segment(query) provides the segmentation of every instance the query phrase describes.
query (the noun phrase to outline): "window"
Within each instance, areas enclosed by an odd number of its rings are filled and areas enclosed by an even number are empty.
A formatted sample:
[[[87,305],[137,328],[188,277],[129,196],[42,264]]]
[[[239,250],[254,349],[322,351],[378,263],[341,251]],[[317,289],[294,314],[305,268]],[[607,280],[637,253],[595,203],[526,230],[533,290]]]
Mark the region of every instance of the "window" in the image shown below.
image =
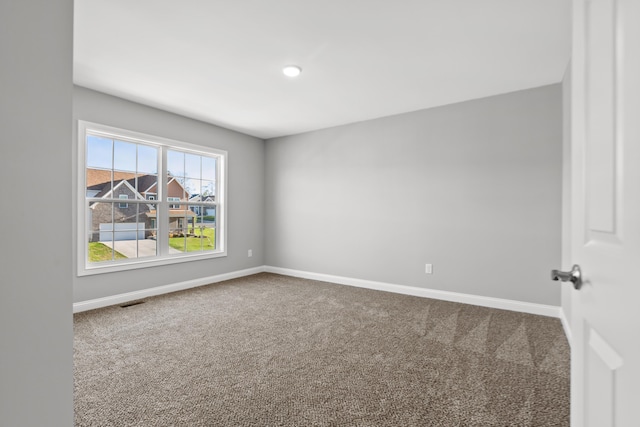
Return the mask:
[[[202,259],[226,256],[225,198],[226,186],[226,152],[214,149],[91,123],[79,121],[78,144],[78,275],[85,275]]]
[[[167,197],[167,200],[170,202],[180,202],[180,197]],[[180,208],[180,204],[170,204],[169,207],[171,209],[178,209]]]

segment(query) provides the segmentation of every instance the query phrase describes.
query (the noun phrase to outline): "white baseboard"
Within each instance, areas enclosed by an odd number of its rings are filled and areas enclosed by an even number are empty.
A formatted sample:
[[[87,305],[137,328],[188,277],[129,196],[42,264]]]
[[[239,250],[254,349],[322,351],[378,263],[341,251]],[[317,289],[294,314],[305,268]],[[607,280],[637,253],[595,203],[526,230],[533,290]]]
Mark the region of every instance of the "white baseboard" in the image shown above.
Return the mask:
[[[227,273],[162,286],[136,291],[100,298],[79,302],[73,304],[73,312],[75,313],[103,307],[124,303],[149,297],[187,289],[250,275],[260,273],[265,271],[263,266]]]
[[[559,316],[561,322],[568,342],[571,347],[572,341],[572,335],[570,323],[566,317],[564,310],[563,311],[561,307]]]
[[[269,266],[265,266],[263,271],[267,272],[339,284],[422,297],[487,307],[546,316],[559,318],[561,314],[560,307],[488,297],[445,291],[428,289],[352,278],[296,270]]]
[[[74,303],[73,308],[74,313],[128,302],[144,298],[192,288],[259,273],[267,272],[364,288],[428,298],[520,312],[546,316],[560,318],[568,338],[570,342],[570,331],[568,324],[560,307],[459,293],[372,281],[303,271],[269,266],[260,266],[253,268],[196,279],[188,281],[131,292],[85,301]]]

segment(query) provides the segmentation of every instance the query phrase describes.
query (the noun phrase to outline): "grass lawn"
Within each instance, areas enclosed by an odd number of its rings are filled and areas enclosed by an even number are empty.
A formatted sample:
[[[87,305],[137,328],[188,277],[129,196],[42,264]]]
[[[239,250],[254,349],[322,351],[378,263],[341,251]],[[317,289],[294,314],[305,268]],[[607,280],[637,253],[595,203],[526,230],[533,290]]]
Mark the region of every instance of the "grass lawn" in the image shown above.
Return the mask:
[[[215,229],[211,228],[204,228],[202,237],[200,237],[200,230],[197,226],[195,230],[196,237],[177,237],[169,238],[169,246],[185,253],[185,241],[186,243],[186,252],[194,252],[214,250],[215,248]]]
[[[105,245],[99,242],[89,242],[89,261],[91,262],[112,261],[112,249]],[[128,258],[116,251],[115,252],[115,259],[125,259]]]

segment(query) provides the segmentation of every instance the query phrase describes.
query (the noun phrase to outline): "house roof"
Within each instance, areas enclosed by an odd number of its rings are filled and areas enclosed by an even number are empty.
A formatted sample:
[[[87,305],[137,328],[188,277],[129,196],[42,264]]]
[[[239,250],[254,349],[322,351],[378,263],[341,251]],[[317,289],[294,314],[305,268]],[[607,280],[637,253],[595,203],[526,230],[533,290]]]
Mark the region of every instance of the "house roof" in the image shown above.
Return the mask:
[[[202,201],[215,201],[215,195],[210,195],[204,196],[197,194],[195,194],[190,196],[189,201],[193,202]]]
[[[136,185],[136,173],[128,172],[113,171],[113,188],[115,189],[122,181],[126,181],[132,189],[137,189],[137,193],[141,196],[152,188],[157,187],[153,194],[157,193],[158,175],[137,175],[137,188]],[[104,197],[112,191],[111,184],[112,175],[112,170],[107,170],[86,168],[86,186],[87,190],[93,190],[99,192],[92,197],[100,198]],[[187,198],[191,197],[182,184],[174,177],[168,183],[175,182],[187,193]]]
[[[100,198],[108,194],[112,191],[110,183],[110,171],[97,171],[99,173],[91,173],[91,179],[95,182],[93,185],[89,185],[89,181],[90,171],[96,171],[87,169],[87,190],[100,190],[94,197]],[[137,193],[139,194],[143,193],[152,186],[157,183],[157,176],[151,175],[141,175],[137,177]],[[118,172],[114,172],[113,188],[115,189],[121,182],[126,181],[132,189],[136,189],[136,178],[135,174]]]
[[[87,168],[86,171],[86,185],[87,189],[100,189],[106,185],[106,184],[111,182],[111,170],[107,170]],[[135,178],[135,173],[125,172],[113,171],[114,177],[114,181],[120,181],[124,179],[128,179]]]
[[[119,187],[123,186],[128,187],[133,194],[135,199],[141,200],[145,200],[145,197],[135,190],[135,188],[126,180],[122,180],[117,183],[117,185],[114,181],[114,186],[112,191],[109,185],[105,185],[105,187],[97,194],[93,197],[105,198],[111,193],[112,193]],[[92,208],[98,204],[98,201],[94,201],[90,203],[90,207]],[[149,210],[154,206],[148,203]]]

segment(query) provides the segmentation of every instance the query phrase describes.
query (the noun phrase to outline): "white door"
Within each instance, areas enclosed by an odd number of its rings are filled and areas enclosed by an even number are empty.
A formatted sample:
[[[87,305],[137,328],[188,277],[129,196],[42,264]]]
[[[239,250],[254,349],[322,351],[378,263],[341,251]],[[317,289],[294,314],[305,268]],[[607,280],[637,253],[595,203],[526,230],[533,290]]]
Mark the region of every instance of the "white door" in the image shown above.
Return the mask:
[[[581,289],[572,291],[572,427],[640,426],[640,0],[574,0],[572,68],[572,146],[571,260],[582,268],[584,283]]]

